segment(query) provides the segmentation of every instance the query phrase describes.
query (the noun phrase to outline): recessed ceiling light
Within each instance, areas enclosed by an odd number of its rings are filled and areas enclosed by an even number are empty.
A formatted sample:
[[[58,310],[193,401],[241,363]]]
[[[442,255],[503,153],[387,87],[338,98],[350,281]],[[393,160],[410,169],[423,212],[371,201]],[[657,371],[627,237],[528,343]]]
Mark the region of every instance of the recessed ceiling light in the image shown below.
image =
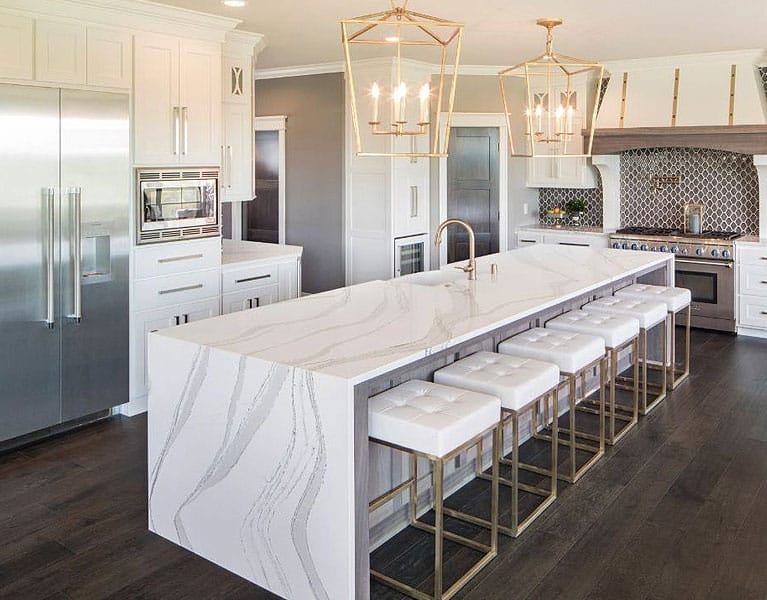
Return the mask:
[[[232,7],[237,8],[244,7],[248,4],[247,0],[221,0],[222,4],[228,7]]]

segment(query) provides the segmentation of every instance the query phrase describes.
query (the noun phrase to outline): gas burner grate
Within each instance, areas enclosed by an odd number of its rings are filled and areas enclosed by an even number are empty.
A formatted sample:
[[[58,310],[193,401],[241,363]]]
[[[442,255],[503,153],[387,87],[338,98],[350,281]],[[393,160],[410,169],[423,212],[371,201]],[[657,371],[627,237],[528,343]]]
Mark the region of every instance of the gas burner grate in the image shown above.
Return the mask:
[[[654,236],[666,236],[685,237],[693,239],[703,239],[722,240],[729,241],[737,239],[744,235],[739,232],[729,232],[710,230],[706,230],[699,234],[684,233],[681,229],[653,227],[628,227],[617,230],[615,234]]]

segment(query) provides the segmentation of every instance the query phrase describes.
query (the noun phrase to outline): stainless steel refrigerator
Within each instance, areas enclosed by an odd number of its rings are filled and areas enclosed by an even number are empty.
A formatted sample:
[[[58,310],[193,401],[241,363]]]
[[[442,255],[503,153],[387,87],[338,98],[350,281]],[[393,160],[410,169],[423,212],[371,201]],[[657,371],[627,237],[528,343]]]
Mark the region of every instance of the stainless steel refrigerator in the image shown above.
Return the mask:
[[[14,85],[0,85],[0,448],[11,439],[34,432],[44,432],[93,415],[128,401],[129,235],[130,189],[128,95]]]

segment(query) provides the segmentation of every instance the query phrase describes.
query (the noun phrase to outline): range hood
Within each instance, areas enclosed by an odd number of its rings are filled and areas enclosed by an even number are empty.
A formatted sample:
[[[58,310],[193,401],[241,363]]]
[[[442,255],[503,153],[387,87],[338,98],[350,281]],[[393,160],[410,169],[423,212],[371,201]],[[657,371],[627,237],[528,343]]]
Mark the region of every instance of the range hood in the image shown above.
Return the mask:
[[[753,154],[767,154],[767,66],[767,51],[754,50],[609,62],[604,65],[610,78],[602,97],[593,144],[593,155],[612,154],[635,148],[668,147],[706,148]]]

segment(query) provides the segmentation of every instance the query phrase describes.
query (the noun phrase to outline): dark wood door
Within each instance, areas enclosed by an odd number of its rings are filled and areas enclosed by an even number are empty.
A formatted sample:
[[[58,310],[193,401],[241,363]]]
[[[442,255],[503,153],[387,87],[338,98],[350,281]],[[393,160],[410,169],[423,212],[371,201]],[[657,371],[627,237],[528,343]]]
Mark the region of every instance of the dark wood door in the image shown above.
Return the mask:
[[[474,228],[476,240],[476,256],[499,252],[499,128],[460,127],[451,129],[450,149],[447,161],[447,217],[465,220]],[[451,226],[448,235],[448,263],[467,259],[469,255],[468,232],[457,226]]]

